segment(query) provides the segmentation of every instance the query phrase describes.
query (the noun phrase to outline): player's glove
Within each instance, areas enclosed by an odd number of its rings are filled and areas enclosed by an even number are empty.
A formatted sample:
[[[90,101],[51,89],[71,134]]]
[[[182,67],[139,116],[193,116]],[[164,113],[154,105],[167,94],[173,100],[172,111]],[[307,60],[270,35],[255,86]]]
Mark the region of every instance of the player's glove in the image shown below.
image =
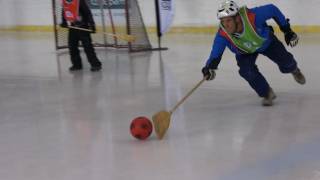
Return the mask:
[[[96,33],[96,29],[95,24],[88,24],[88,29],[91,30],[91,33]]]
[[[299,39],[298,35],[294,32],[292,30],[290,26],[289,19],[287,19],[287,23],[288,22],[286,26],[284,26],[280,27],[281,31],[283,32],[285,37],[285,41],[288,46],[290,45],[292,47],[296,46],[298,43]]]
[[[68,24],[65,22],[63,22],[58,25],[63,28],[68,28]]]
[[[206,64],[202,69],[202,73],[205,79],[209,81],[209,80],[213,80],[214,79],[216,75],[215,71],[218,67],[219,64],[221,60],[221,57],[217,58],[215,58],[210,61],[210,63]]]
[[[286,44],[291,46],[292,47],[296,46],[298,44],[299,38],[295,32],[291,31],[288,31],[290,32],[285,33],[285,38]]]
[[[214,79],[216,75],[215,70],[216,69],[210,69],[210,68],[206,66],[202,68],[202,73],[204,77],[207,81],[212,80]]]

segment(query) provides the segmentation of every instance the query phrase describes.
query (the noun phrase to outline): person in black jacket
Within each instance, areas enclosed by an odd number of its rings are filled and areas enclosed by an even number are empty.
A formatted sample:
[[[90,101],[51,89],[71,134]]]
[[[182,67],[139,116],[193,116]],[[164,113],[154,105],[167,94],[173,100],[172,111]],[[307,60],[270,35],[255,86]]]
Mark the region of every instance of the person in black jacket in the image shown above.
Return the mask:
[[[69,28],[68,41],[69,54],[70,54],[72,66],[68,70],[72,71],[82,70],[82,63],[79,48],[79,41],[81,41],[83,47],[87,57],[88,61],[91,66],[91,71],[100,71],[102,66],[96,54],[92,43],[91,34],[96,32],[95,23],[93,17],[86,0],[79,0],[79,16],[77,21],[73,22],[67,22],[63,14],[62,17],[62,22],[59,26],[67,28],[68,27],[68,23],[72,26],[91,30],[91,32],[75,29]]]

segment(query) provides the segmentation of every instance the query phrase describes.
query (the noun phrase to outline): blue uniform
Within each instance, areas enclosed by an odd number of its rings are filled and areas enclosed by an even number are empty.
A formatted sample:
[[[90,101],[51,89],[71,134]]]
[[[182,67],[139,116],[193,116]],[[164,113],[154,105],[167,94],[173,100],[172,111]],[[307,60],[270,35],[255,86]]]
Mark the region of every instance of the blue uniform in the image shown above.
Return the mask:
[[[240,69],[239,72],[242,77],[247,80],[251,87],[256,91],[259,96],[264,97],[267,95],[269,89],[269,85],[263,76],[259,71],[255,63],[258,54],[262,54],[268,57],[277,64],[279,68],[282,73],[289,73],[293,71],[297,68],[297,64],[291,53],[288,52],[283,45],[272,32],[271,28],[267,25],[266,21],[273,18],[277,23],[281,27],[290,26],[285,17],[279,9],[275,6],[271,4],[253,8],[248,10],[248,16],[251,16],[253,20],[252,25],[259,36],[265,39],[263,45],[254,53],[250,54],[246,54],[239,49],[234,45],[230,39],[223,35],[221,28],[219,30],[216,34],[212,48],[210,56],[206,63],[206,66],[210,66],[210,64],[215,64],[212,68],[216,69],[220,61],[224,51],[227,46],[236,56],[237,62]]]

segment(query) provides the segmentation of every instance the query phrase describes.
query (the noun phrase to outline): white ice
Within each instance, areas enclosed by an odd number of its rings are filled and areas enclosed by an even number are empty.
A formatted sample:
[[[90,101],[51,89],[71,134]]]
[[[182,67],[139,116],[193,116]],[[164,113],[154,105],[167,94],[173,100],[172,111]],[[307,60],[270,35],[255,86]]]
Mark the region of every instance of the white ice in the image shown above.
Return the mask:
[[[130,54],[125,50],[97,49],[97,53],[103,64],[103,71],[92,73],[84,55],[83,60],[84,68],[83,72],[69,73],[67,69],[70,65],[68,54],[64,51],[57,54],[54,49],[53,36],[48,33],[7,33],[1,32],[0,40],[0,180],[180,180],[320,180],[320,105],[319,64],[320,36],[312,34],[301,34],[301,40],[297,47],[288,49],[293,53],[308,82],[303,86],[296,83],[290,74],[281,74],[276,65],[263,56],[259,56],[257,63],[260,69],[278,96],[273,107],[261,107],[261,100],[238,74],[238,68],[232,54],[228,50],[224,55],[215,80],[202,85],[173,114],[170,127],[164,139],[159,141],[154,134],[146,141],[135,140],[129,133],[130,120],[138,116],[150,117],[158,111],[171,109],[202,77],[200,70],[209,54],[213,37],[211,35],[171,34],[164,37],[163,46],[169,47],[169,51],[136,53]]]

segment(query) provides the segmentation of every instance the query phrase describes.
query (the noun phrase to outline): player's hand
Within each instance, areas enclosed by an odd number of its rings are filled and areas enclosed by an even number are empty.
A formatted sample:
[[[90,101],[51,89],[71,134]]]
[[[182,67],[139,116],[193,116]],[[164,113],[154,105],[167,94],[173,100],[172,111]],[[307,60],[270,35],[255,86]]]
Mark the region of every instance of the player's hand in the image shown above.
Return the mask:
[[[288,31],[290,32],[286,32],[285,35],[285,41],[288,46],[290,45],[292,47],[296,46],[298,43],[299,39],[298,35],[294,32],[292,31]]]
[[[60,23],[59,26],[63,28],[68,28],[68,24],[66,23]]]
[[[215,78],[216,74],[214,69],[210,69],[210,68],[205,66],[205,67],[202,68],[202,73],[204,77],[207,81],[212,80]]]
[[[88,29],[91,30],[91,33],[96,33],[96,29],[95,24],[88,24]]]

